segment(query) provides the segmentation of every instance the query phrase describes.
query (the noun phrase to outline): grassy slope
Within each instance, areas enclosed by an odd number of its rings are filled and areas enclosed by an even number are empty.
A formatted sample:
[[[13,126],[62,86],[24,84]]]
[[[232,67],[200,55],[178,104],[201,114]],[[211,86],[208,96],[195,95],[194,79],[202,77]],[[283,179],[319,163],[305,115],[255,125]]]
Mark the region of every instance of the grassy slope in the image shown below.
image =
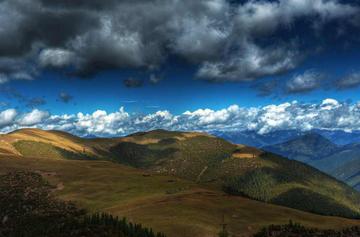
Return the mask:
[[[219,191],[204,188],[193,182],[162,175],[149,175],[143,171],[118,164],[104,161],[92,161],[36,159],[17,159],[2,157],[0,161],[0,173],[4,173],[14,169],[32,170],[41,174],[52,183],[58,187],[56,193],[61,199],[74,200],[84,207],[92,211],[100,210],[107,211],[120,216],[127,216],[132,220],[152,227],[173,237],[193,236],[197,237],[215,236],[218,231],[221,221],[222,213],[226,213],[226,221],[229,225],[229,230],[238,236],[245,236],[254,232],[264,225],[273,224],[286,224],[290,218],[309,227],[330,228],[340,228],[360,224],[360,220],[353,220],[335,217],[320,216],[284,207],[263,203],[240,197],[227,195]]]
[[[108,145],[112,144],[112,139],[100,139],[99,141],[88,139],[84,139],[77,137],[65,132],[57,131],[48,131],[36,129],[31,129],[21,129],[4,135],[0,135],[0,149],[6,149],[10,151],[9,153],[17,153],[17,155],[21,154],[22,150],[21,144],[18,146],[19,150],[14,149],[14,145],[19,142],[27,141],[29,145],[32,141],[34,146],[39,145],[41,149],[46,145],[49,147],[45,148],[50,151],[47,155],[46,151],[42,153],[43,158],[66,158],[67,152],[80,154],[85,155],[89,157],[100,157],[107,152],[103,150],[103,144],[104,142]],[[53,154],[54,149],[50,148],[50,146],[54,146],[62,150],[66,153],[62,155],[53,157],[54,153]],[[39,155],[37,152],[41,151],[34,152],[36,147],[33,147],[33,151],[25,155]],[[25,145],[25,154],[30,147]],[[105,145],[105,149],[107,148]]]
[[[360,195],[346,185],[322,173],[315,169],[296,161],[291,161],[269,153],[262,153],[258,150],[245,147],[240,147],[229,143],[224,140],[199,134],[195,136],[163,131],[137,134],[131,136],[134,140],[143,139],[153,140],[162,139],[156,143],[145,144],[141,145],[137,144],[134,150],[142,152],[134,153],[131,148],[132,143],[118,145],[115,150],[120,160],[138,167],[145,167],[160,173],[174,175],[214,187],[219,189],[227,178],[248,175],[250,171],[261,170],[270,174],[276,181],[273,186],[266,186],[268,193],[266,200],[270,202],[301,209],[304,205],[303,210],[312,211],[319,213],[350,216],[359,215],[360,211]],[[298,199],[299,205],[291,202],[295,194],[301,194],[303,198]],[[254,158],[240,158],[239,153],[249,153],[254,154]],[[249,197],[255,198],[250,191]],[[312,206],[307,205],[312,200]]]
[[[359,194],[337,181],[305,165],[256,150],[248,147],[244,147],[232,144],[222,139],[199,133],[186,133],[157,130],[146,133],[137,133],[124,138],[106,139],[81,139],[62,132],[52,132],[30,129],[25,129],[6,136],[22,154],[28,157],[82,159],[86,159],[97,156],[140,168],[145,168],[160,174],[173,175],[220,190],[225,179],[232,177],[243,176],[254,170],[265,170],[276,179],[276,185],[267,188],[267,196],[265,200],[287,206],[299,208],[299,205],[293,206],[290,201],[294,193],[292,190],[300,190],[302,194],[308,196],[304,200],[319,196],[324,197],[320,203],[316,203],[317,209],[304,208],[304,210],[316,211],[321,214],[329,212],[321,212],[322,202],[334,204],[341,209],[348,210],[359,213]],[[327,203],[324,208],[329,209]],[[256,196],[248,195],[253,198]]]

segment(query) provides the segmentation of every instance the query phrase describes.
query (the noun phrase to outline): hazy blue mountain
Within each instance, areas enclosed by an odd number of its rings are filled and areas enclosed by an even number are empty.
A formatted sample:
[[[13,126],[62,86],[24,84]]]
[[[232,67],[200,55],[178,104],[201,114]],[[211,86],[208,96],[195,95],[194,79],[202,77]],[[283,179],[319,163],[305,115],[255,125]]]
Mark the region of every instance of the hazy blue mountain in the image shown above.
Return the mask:
[[[335,144],[328,139],[317,133],[313,132],[294,138],[286,142],[263,147],[263,149],[292,159],[304,162],[345,182],[357,189],[360,190],[360,143],[355,143],[341,146]]]
[[[322,130],[318,129],[314,130],[311,130],[323,136],[328,139],[334,143],[338,145],[345,145],[353,143],[360,143],[360,131],[356,131],[348,132],[341,130]]]
[[[360,191],[360,143],[353,143],[355,144],[350,144],[340,147],[336,152],[317,161],[311,163],[309,164],[313,166],[332,175],[337,178],[344,181],[355,188]]]
[[[300,161],[307,163],[315,161],[321,159],[330,155],[337,151],[339,147],[326,138],[314,132],[311,132],[304,135],[297,137],[285,142],[273,145],[263,147],[264,150],[278,154],[288,158]]]
[[[300,131],[294,130],[284,130],[274,131],[269,133],[263,134],[259,134],[255,131],[247,130],[245,131],[216,131],[212,132],[212,134],[220,137],[237,144],[242,144],[259,148],[266,146],[275,144],[285,142],[293,138],[300,136],[305,133]]]
[[[360,143],[360,131],[356,131],[348,132],[341,130],[335,130],[315,129],[310,131],[288,130],[282,130],[274,131],[264,134],[259,134],[255,131],[250,130],[240,131],[213,131],[212,134],[221,137],[234,143],[247,145],[251,146],[258,147],[258,148],[281,143],[285,142],[300,136],[305,135],[309,133],[315,133],[319,134],[329,140],[333,143],[339,145],[345,145],[353,143]]]

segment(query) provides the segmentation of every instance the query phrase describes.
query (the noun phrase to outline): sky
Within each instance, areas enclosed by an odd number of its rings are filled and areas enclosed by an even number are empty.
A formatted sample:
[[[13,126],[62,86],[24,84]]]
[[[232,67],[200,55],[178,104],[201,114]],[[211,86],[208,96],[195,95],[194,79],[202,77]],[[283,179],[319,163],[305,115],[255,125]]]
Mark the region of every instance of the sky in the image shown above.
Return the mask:
[[[0,0],[0,132],[4,133],[24,127],[33,127],[64,130],[82,136],[113,136],[157,128],[206,131],[219,130],[254,130],[261,133],[284,129],[306,130],[316,128],[323,129],[360,130],[360,64],[360,4],[355,1],[327,0],[230,0],[151,0],[145,1],[131,0],[76,0]]]

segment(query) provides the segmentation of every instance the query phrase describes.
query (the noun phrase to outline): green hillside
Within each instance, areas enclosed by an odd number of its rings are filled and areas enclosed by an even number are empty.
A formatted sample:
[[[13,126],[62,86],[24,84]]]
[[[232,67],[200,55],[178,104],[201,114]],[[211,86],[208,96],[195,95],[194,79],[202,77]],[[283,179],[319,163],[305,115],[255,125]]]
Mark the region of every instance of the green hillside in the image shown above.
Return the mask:
[[[30,157],[44,158],[63,159],[99,159],[99,157],[91,156],[85,153],[75,152],[64,149],[53,145],[41,142],[29,141],[24,140],[22,141],[18,141],[13,144],[16,150],[20,152],[23,156]]]
[[[277,204],[325,215],[334,215],[355,218],[360,217],[360,194],[344,184],[315,169],[296,161],[292,161],[281,157],[252,148],[239,145],[232,144],[222,139],[201,133],[194,133],[176,132],[161,130],[157,130],[148,132],[138,133],[123,138],[103,139],[78,139],[71,137],[67,143],[74,147],[81,147],[76,151],[71,151],[49,144],[32,143],[17,140],[13,145],[23,156],[75,159],[106,159],[137,168],[145,169],[158,174],[175,176],[189,180],[213,189],[224,190],[233,195],[241,195],[261,201]],[[61,133],[62,138],[67,137]],[[57,133],[49,132],[53,135]]]
[[[269,153],[262,153],[254,149],[253,152],[258,153],[252,158],[237,158],[234,154],[239,153],[243,150],[248,150],[248,147],[240,147],[218,138],[200,134],[196,136],[188,136],[184,133],[161,131],[131,135],[133,139],[139,137],[150,139],[161,139],[156,143],[141,145],[133,143],[120,143],[113,148],[119,162],[132,165],[136,167],[146,168],[156,172],[180,177],[217,188],[222,188],[231,194],[243,195],[254,199],[327,215],[336,215],[350,217],[359,217],[360,209],[360,195],[348,186],[311,167],[296,161],[291,161]]]
[[[133,223],[140,223],[157,231],[164,232],[166,236],[177,237],[191,236],[195,237],[216,236],[220,229],[219,223],[223,220],[221,215],[225,214],[225,219],[230,236],[251,236],[266,226],[273,224],[280,225],[288,223],[289,219],[303,224],[307,227],[325,229],[341,229],[360,224],[360,220],[329,216],[318,215],[281,206],[260,202],[239,196],[228,195],[220,190],[209,188],[191,181],[160,174],[152,174],[143,170],[133,168],[112,162],[100,161],[53,159],[44,159],[4,157],[0,157],[0,175],[6,174],[13,171],[29,171],[40,175],[52,185],[52,193],[57,198],[75,203],[79,208],[85,208],[89,213],[104,212],[117,216],[125,217]],[[16,179],[22,185],[28,186],[26,182]],[[4,208],[10,208],[4,201],[0,205],[5,204]],[[31,193],[38,193],[35,189],[31,189]],[[3,198],[10,198],[5,192]],[[48,220],[53,223],[58,220]]]

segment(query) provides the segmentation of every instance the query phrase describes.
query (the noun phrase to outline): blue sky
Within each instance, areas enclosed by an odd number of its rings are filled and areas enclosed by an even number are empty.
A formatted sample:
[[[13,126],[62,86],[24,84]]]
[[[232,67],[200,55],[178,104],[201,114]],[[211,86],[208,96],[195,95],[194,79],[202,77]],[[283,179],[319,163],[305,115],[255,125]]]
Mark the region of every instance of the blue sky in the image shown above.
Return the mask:
[[[12,81],[3,86],[12,88],[28,98],[36,97],[44,99],[46,103],[37,107],[56,114],[66,113],[70,114],[79,112],[90,113],[98,109],[109,111],[114,111],[123,106],[132,113],[148,113],[165,109],[175,113],[181,113],[187,110],[195,110],[200,108],[221,109],[236,104],[246,107],[255,107],[295,100],[307,102],[317,102],[327,98],[332,98],[342,101],[350,100],[355,101],[360,100],[359,88],[355,87],[345,90],[338,90],[330,85],[334,79],[339,78],[355,70],[359,67],[357,60],[359,56],[359,51],[349,52],[327,52],[308,59],[298,68],[280,76],[267,77],[251,82],[211,82],[197,79],[195,75],[196,71],[192,65],[184,63],[180,65],[168,65],[166,70],[162,74],[162,80],[156,84],[152,84],[149,79],[151,73],[132,70],[110,70],[101,72],[93,77],[84,79],[73,77],[69,77],[58,72],[48,71],[41,72],[34,81]],[[280,80],[280,85],[284,83],[295,75],[302,73],[308,69],[315,69],[325,73],[331,78],[327,81],[330,88],[325,87],[304,93],[288,94],[274,90],[272,94],[265,96],[261,96],[255,86],[274,80]],[[17,107],[21,110],[28,111],[33,108],[26,107],[26,103],[10,97],[4,92],[0,96],[0,101],[7,102],[7,107]],[[145,81],[142,87],[128,88],[122,82],[130,77]],[[62,102],[59,98],[60,92],[64,92],[74,97],[67,103]],[[280,94],[275,96],[276,92]]]
[[[165,126],[162,122],[169,118],[168,112],[176,119],[186,119],[180,116],[187,110],[197,116],[200,124],[187,125],[189,129],[208,129],[209,125],[203,121],[221,122],[224,129],[232,126],[231,114],[243,109],[251,113],[251,108],[259,109],[258,116],[262,115],[268,106],[274,105],[274,111],[290,108],[287,104],[297,100],[299,108],[312,104],[320,110],[327,98],[333,98],[333,115],[339,116],[341,106],[349,113],[347,118],[338,118],[338,124],[317,124],[312,121],[301,121],[302,126],[350,129],[359,129],[357,124],[346,124],[357,116],[357,103],[360,99],[360,66],[358,62],[360,54],[360,5],[355,1],[327,0],[304,0],[240,1],[218,0],[182,1],[163,0],[134,3],[127,1],[75,1],[70,3],[65,0],[47,1],[43,0],[13,1],[0,1],[0,130],[5,131],[27,126],[67,129],[79,126],[78,122],[85,119],[77,113],[93,115],[94,111],[106,111],[95,114],[101,116],[121,133],[121,122],[109,121],[118,115],[124,120],[128,115],[134,118],[130,125],[140,120],[159,116],[163,118],[142,128],[152,128]],[[256,116],[250,121],[243,121],[238,129],[257,127],[261,118]],[[264,126],[274,126],[283,129],[290,125],[284,116],[283,121],[271,120]],[[65,114],[74,117],[70,125],[64,121],[59,124],[49,124]],[[96,121],[91,121],[85,126],[96,126]],[[235,110],[232,105],[240,107]]]

